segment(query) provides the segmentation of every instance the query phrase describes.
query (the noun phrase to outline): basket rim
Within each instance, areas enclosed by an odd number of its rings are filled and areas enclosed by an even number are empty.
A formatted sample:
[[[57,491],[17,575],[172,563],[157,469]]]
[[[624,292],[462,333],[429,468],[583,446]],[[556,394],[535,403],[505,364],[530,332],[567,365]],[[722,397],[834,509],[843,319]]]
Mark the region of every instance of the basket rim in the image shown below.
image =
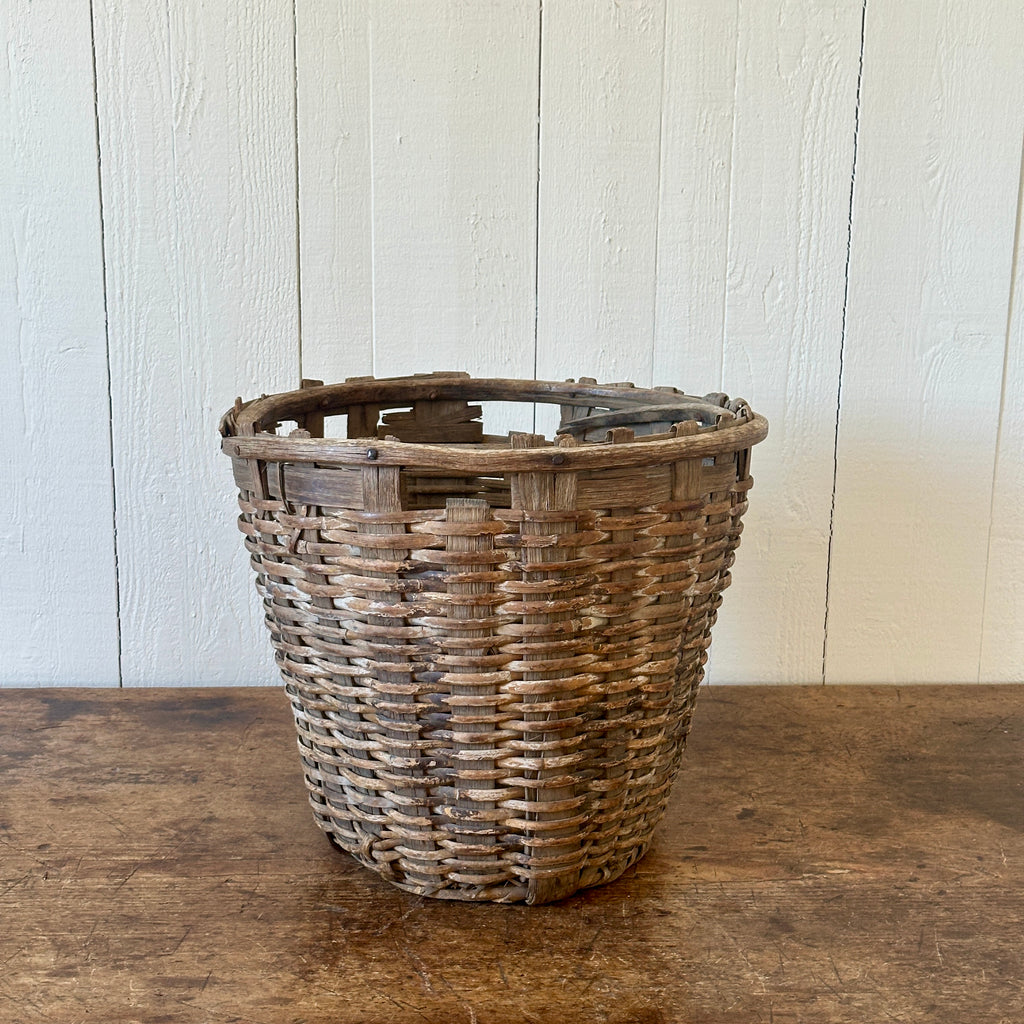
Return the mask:
[[[365,403],[397,404],[426,399],[454,399],[533,402],[616,408],[637,408],[678,399],[694,399],[673,388],[645,389],[626,384],[599,384],[583,378],[580,382],[471,377],[460,373],[442,373],[390,378],[355,378],[339,384],[308,386],[237,404],[221,419],[222,450],[231,457],[281,462],[323,463],[350,466],[413,466],[484,473],[492,472],[567,471],[615,466],[632,467],[656,465],[688,458],[707,457],[748,448],[768,436],[768,420],[744,406],[742,415],[723,418],[717,426],[670,438],[612,442],[598,441],[575,444],[571,438],[539,447],[511,448],[449,443],[421,443],[369,438],[317,438],[279,435],[262,431],[262,426],[312,413],[338,414],[349,405]]]

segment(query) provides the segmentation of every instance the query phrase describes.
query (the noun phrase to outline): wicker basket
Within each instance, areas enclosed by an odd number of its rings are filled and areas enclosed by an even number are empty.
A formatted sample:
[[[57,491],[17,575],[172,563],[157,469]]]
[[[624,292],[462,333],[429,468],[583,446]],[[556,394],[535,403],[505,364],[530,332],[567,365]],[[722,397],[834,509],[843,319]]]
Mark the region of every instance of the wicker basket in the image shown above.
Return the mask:
[[[404,890],[442,898],[543,903],[613,879],[643,855],[663,811],[681,756],[722,590],[727,584],[747,502],[749,449],[767,435],[767,422],[741,401],[622,384],[489,380],[447,373],[388,379],[361,378],[330,386],[305,381],[301,390],[237,404],[222,420],[223,450],[232,457],[241,508],[240,522],[298,729],[300,751],[316,820],[335,844]],[[533,434],[486,435],[479,401],[542,402],[561,405],[562,423],[555,442]],[[346,415],[348,438],[324,437],[325,416]]]

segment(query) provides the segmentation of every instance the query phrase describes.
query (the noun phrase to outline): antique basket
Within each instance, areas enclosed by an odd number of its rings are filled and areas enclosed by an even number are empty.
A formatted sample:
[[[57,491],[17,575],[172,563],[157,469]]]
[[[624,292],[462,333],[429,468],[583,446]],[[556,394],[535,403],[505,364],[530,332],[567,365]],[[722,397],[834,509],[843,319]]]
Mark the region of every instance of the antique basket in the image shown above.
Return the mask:
[[[307,381],[300,390],[237,404],[222,420],[223,450],[232,457],[245,536],[279,667],[294,711],[302,761],[316,821],[336,845],[404,890],[424,895],[469,900],[548,902],[615,878],[645,853],[679,765],[722,589],[727,585],[747,501],[750,448],[766,436],[768,423],[741,401],[615,384],[474,379],[456,372],[388,379],[356,378],[333,386]],[[560,405],[562,422],[554,441],[530,433],[484,434],[479,402],[538,403]],[[332,417],[345,417],[347,437],[323,436],[334,433]]]

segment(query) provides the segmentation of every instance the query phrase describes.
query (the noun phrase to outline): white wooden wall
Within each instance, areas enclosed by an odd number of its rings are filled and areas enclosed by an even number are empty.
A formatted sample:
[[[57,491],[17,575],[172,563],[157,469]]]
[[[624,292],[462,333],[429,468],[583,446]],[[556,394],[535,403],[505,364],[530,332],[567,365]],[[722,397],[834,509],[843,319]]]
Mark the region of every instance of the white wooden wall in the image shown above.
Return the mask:
[[[306,378],[458,368],[491,375],[623,379],[741,395],[771,419],[771,436],[754,454],[755,489],[734,579],[716,630],[710,677],[717,682],[1024,681],[1024,264],[1019,258],[1024,85],[1024,6],[989,0],[312,0],[7,0],[0,14],[7,60],[0,62],[0,394],[5,417],[0,502],[0,684],[265,684],[275,677],[239,535],[227,461],[218,452],[216,421],[235,396],[285,389]]]

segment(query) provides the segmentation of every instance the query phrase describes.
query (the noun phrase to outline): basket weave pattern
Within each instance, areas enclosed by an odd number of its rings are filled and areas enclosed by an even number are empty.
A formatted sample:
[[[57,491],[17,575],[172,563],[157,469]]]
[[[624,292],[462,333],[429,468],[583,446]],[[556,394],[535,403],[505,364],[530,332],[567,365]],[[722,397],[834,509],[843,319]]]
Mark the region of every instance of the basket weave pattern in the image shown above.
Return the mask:
[[[242,406],[229,415],[224,448],[234,455],[243,530],[280,670],[293,706],[302,760],[315,818],[334,843],[395,884],[412,892],[458,899],[547,902],[614,878],[645,853],[681,759],[721,592],[727,585],[751,481],[747,471],[753,424],[763,422],[739,402],[727,424],[680,423],[649,441],[616,427],[602,444],[579,443],[568,433],[555,446],[535,435],[512,435],[504,471],[470,466],[458,444],[437,443],[431,466],[417,465],[416,453],[375,421],[377,412],[340,391],[340,407],[349,410],[349,429],[381,431],[388,451],[334,442],[343,455],[332,462],[321,448],[289,455],[287,444],[308,449],[322,424],[306,404],[284,409],[300,426],[293,441],[254,427],[253,441],[270,440],[264,451],[230,446]],[[391,416],[410,440],[435,437],[470,423],[456,400],[440,399]],[[626,449],[641,449],[641,465],[629,466]],[[647,455],[660,443],[668,458]],[[733,434],[740,448],[717,440]],[[591,462],[573,461],[584,448]],[[563,418],[579,417],[578,403]]]

